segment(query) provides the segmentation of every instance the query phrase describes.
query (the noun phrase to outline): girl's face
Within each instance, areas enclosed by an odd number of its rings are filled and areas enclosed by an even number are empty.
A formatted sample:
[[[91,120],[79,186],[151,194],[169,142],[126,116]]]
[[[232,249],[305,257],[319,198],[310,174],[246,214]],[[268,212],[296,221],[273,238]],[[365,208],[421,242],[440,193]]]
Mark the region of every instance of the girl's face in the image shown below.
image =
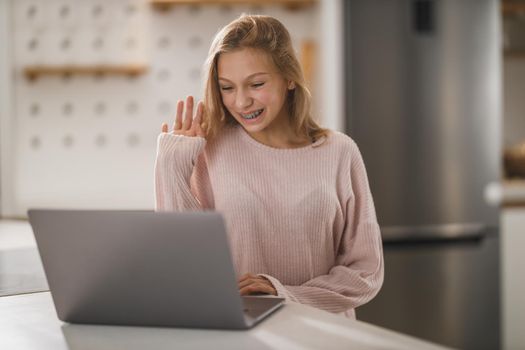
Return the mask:
[[[289,87],[293,88],[276,70],[268,55],[259,50],[249,49],[241,49],[232,52],[220,54],[217,65],[219,86],[224,105],[234,118],[243,126],[246,131],[254,136],[258,134],[271,132],[277,128],[289,126],[289,116],[285,103]]]

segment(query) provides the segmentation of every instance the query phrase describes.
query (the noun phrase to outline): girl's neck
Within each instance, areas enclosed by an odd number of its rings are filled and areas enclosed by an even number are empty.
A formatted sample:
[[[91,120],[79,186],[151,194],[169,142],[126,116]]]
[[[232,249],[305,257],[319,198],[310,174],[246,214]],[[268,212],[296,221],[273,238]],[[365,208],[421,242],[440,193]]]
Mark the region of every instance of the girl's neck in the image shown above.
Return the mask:
[[[311,143],[311,140],[306,137],[301,135],[297,135],[288,121],[289,119],[283,117],[284,122],[276,123],[277,120],[262,131],[254,133],[248,133],[251,137],[260,143],[275,148],[296,148],[305,146]]]

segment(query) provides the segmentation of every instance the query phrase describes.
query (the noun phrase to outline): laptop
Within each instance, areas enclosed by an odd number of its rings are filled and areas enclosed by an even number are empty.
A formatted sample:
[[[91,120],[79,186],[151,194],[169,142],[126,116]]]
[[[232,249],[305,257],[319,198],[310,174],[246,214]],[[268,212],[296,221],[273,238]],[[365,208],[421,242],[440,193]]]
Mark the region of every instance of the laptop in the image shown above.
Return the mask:
[[[30,209],[28,214],[57,313],[59,319],[68,323],[225,329],[249,329],[283,305],[284,299],[271,296],[240,296],[223,219],[218,212],[186,212],[182,213],[120,210],[62,210]]]

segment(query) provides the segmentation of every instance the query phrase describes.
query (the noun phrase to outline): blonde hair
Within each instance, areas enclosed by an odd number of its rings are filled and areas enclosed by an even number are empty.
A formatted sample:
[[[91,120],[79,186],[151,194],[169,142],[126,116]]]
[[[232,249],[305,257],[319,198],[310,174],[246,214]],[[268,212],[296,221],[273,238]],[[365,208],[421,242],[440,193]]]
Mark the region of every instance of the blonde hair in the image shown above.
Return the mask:
[[[280,75],[287,81],[295,82],[295,89],[289,90],[286,102],[293,129],[297,135],[307,137],[313,141],[328,134],[328,130],[320,127],[313,119],[311,113],[311,95],[307,87],[302,69],[294,51],[289,33],[282,23],[273,17],[257,15],[242,15],[220,30],[213,40],[205,65],[205,77],[204,96],[205,112],[204,119],[205,125],[204,130],[208,139],[215,137],[225,125],[238,123],[228,111],[223,104],[218,81],[218,73],[217,64],[219,56],[224,53],[246,48],[260,50],[268,54],[268,56]]]

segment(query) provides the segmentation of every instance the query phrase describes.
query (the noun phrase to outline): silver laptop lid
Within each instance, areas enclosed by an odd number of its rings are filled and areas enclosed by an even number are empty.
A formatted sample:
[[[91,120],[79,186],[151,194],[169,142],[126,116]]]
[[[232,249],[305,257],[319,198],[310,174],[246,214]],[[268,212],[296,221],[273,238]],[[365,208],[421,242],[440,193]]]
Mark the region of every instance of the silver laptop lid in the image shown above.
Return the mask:
[[[223,220],[220,214],[213,212],[159,213],[148,211],[68,210],[29,210],[29,216],[59,318],[64,321],[78,323],[190,327],[235,329],[246,328]]]

